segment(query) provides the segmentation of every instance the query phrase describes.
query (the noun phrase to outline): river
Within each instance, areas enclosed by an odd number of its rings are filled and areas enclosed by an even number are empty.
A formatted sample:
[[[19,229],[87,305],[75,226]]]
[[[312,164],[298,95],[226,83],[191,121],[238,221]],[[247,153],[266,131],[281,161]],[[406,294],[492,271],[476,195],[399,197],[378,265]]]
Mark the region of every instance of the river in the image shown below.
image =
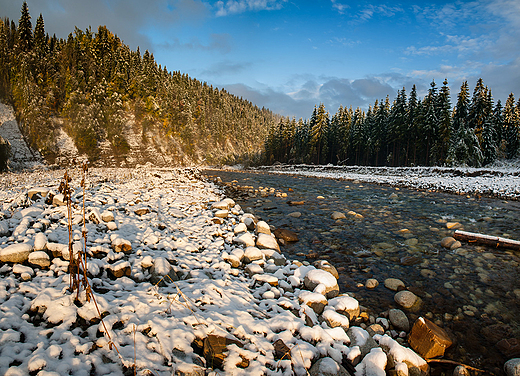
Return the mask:
[[[271,225],[292,230],[298,234],[299,241],[280,248],[288,258],[312,262],[319,259],[327,259],[338,269],[340,290],[352,294],[368,312],[376,317],[391,308],[399,308],[393,299],[394,293],[383,286],[385,278],[397,278],[403,281],[407,288],[423,299],[419,310],[406,312],[412,324],[420,316],[427,317],[448,331],[456,342],[445,353],[445,358],[502,375],[502,366],[509,358],[497,349],[496,343],[502,339],[520,338],[520,254],[510,251],[468,244],[456,250],[443,249],[439,243],[444,237],[452,235],[454,231],[447,228],[447,224],[458,222],[463,230],[520,240],[520,202],[405,189],[350,181],[250,172],[206,170],[205,174],[211,177],[218,176],[227,186],[227,194],[245,209]],[[370,278],[376,278],[381,284],[372,290],[365,288],[365,281]],[[347,218],[336,221],[331,218],[333,211],[344,212]],[[290,205],[289,200],[301,205]]]

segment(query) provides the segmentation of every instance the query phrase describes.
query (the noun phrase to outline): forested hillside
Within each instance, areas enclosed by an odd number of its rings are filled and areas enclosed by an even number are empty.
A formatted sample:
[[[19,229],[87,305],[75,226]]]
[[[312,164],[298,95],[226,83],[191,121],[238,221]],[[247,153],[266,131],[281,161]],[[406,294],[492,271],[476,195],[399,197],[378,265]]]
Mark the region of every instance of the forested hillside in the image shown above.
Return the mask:
[[[464,165],[477,167],[489,164],[498,159],[512,159],[520,155],[520,101],[516,103],[512,92],[503,106],[499,99],[495,104],[490,89],[479,79],[471,97],[467,82],[463,82],[453,109],[451,104],[450,89],[446,80],[440,90],[434,81],[424,99],[419,99],[414,84],[408,97],[404,87],[391,104],[389,96],[369,107],[366,113],[362,110],[342,107],[331,117],[322,104],[315,108],[309,120],[282,118],[279,123],[271,128],[265,143],[265,163],[300,163],[387,166],[403,166]]]
[[[39,16],[33,29],[28,7],[24,2],[18,24],[6,18],[0,22],[0,101],[13,106],[27,143],[52,163],[60,156],[59,136],[65,131],[72,139],[80,154],[86,154],[90,160],[105,164],[128,164],[148,161],[166,164],[217,163],[234,154],[254,153],[262,147],[269,127],[278,121],[270,111],[192,78],[179,72],[171,72],[157,63],[150,52],[133,51],[103,25],[97,31],[76,29],[66,40],[46,34],[43,16]]]

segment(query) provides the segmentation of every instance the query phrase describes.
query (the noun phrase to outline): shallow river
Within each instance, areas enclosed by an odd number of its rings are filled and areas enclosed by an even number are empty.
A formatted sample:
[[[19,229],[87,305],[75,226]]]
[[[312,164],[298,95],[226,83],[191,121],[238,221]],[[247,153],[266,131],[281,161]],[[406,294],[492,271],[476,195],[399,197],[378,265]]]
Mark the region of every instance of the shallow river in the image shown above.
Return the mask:
[[[205,171],[208,176],[219,176],[224,183],[231,183],[242,188],[229,190],[228,195],[234,198],[243,208],[276,227],[288,228],[298,233],[299,241],[280,248],[288,258],[313,262],[318,259],[327,259],[338,269],[340,290],[351,293],[376,317],[391,308],[399,308],[393,299],[394,293],[383,286],[385,278],[399,278],[424,301],[418,311],[407,313],[412,325],[417,317],[424,315],[447,330],[456,342],[446,353],[444,358],[453,360],[498,374],[503,374],[502,367],[508,358],[495,345],[500,339],[520,338],[520,253],[467,244],[453,251],[442,248],[439,243],[446,236],[451,236],[454,231],[447,229],[447,222],[460,222],[463,230],[520,240],[520,202],[461,196],[449,194],[425,192],[355,182],[261,173],[217,171]],[[371,291],[363,286],[368,278],[376,278],[381,284]],[[335,221],[330,217],[334,210],[347,214],[347,219]],[[303,205],[289,205],[287,201],[304,201]]]

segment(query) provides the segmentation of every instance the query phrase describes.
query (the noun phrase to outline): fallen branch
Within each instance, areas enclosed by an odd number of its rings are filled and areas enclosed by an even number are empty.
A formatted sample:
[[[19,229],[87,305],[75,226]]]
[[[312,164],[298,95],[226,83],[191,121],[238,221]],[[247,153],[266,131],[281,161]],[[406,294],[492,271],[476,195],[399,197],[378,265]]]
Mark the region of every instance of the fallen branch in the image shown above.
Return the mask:
[[[491,375],[495,375],[493,373],[463,364],[459,362],[454,361],[445,359],[426,359],[426,362],[430,365],[431,363],[448,365],[465,367],[467,370],[472,371],[479,373]]]
[[[453,236],[456,240],[466,241],[470,243],[474,243],[486,245],[493,247],[498,248],[510,249],[520,251],[520,241],[517,241],[500,237],[492,236],[481,234],[468,232],[457,230]]]

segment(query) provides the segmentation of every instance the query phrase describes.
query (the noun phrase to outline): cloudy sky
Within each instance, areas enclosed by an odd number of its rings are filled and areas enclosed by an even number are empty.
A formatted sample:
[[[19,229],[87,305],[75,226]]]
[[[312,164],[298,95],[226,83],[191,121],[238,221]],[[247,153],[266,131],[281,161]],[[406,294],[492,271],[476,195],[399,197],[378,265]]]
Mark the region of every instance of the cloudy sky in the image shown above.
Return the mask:
[[[153,52],[157,62],[171,70],[179,71],[240,96],[282,115],[309,118],[315,104],[324,103],[331,113],[335,113],[339,105],[366,108],[376,100],[389,95],[393,101],[398,90],[405,86],[407,94],[415,83],[422,97],[433,79],[440,87],[444,78],[448,79],[452,94],[456,96],[463,81],[467,80],[472,91],[479,76],[492,90],[494,99],[504,102],[511,91],[520,97],[520,0],[441,1],[437,0],[394,1],[310,0],[228,0],[220,1],[184,0],[27,0],[34,25],[39,13],[43,14],[47,32],[65,38],[76,26],[81,29],[105,25],[131,47]],[[0,16],[18,20],[20,16],[21,0],[0,0]]]

